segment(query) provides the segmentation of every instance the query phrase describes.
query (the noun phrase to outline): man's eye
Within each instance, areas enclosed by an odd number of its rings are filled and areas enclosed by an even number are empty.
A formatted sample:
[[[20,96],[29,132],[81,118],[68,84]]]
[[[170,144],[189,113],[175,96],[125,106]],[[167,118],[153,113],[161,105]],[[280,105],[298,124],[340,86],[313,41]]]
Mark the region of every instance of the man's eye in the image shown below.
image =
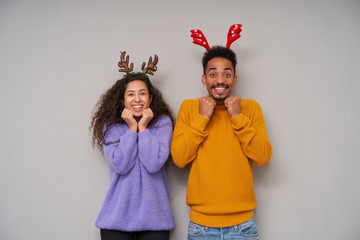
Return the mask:
[[[130,97],[134,96],[134,94],[128,94],[129,98]]]
[[[140,93],[142,96],[145,96],[146,94],[147,93],[144,92]]]
[[[213,73],[210,73],[209,75],[210,77],[214,77],[217,76]]]
[[[230,73],[226,73],[225,76],[227,77],[231,77],[231,74]]]

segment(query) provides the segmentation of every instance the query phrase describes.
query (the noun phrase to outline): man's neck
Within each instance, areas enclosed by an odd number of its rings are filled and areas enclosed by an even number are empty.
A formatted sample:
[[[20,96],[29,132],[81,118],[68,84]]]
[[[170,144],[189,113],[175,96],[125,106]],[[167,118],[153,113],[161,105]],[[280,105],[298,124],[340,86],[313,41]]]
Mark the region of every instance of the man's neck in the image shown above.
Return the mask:
[[[216,105],[224,105],[224,100],[216,100]]]

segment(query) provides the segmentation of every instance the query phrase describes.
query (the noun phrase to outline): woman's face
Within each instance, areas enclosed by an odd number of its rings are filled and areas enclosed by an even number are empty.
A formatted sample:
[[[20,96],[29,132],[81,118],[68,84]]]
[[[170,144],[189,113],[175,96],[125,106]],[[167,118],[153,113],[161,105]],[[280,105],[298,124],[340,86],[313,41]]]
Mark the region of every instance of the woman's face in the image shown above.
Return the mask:
[[[152,99],[150,95],[146,85],[145,82],[139,80],[135,80],[133,81],[128,83],[124,96],[124,102],[125,108],[126,108],[130,109],[133,113],[134,117],[141,117],[144,109],[150,108],[149,107]]]

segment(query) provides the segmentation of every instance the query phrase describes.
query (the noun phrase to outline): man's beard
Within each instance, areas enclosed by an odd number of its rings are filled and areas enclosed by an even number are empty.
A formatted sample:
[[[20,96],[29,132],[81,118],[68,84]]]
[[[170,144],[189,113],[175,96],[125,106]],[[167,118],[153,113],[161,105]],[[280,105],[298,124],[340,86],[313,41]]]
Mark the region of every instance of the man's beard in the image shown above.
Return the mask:
[[[224,87],[226,89],[230,88],[229,87],[229,85],[222,83],[220,84],[212,85],[211,88],[212,89],[219,87]],[[227,95],[222,97],[216,97],[211,94],[211,97],[217,101],[224,101],[227,97]]]
[[[213,96],[213,99],[217,101],[224,101],[227,97],[227,96],[219,98],[217,98]]]

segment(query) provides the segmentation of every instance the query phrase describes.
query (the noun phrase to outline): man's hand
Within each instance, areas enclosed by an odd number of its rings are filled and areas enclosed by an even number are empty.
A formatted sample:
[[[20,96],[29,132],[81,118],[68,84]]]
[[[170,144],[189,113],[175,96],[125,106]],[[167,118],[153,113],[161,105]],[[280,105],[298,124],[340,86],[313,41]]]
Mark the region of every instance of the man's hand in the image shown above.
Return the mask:
[[[124,108],[121,114],[121,118],[126,122],[130,130],[137,132],[137,122],[134,117],[133,113],[130,109],[126,108]]]
[[[225,99],[224,103],[228,110],[228,112],[231,118],[232,118],[241,113],[241,100],[240,96],[230,96]]]
[[[205,117],[209,119],[210,119],[213,113],[214,109],[216,105],[216,101],[212,98],[208,96],[207,97],[203,97],[199,99],[199,113]]]
[[[152,119],[154,116],[154,115],[151,109],[149,108],[143,110],[142,117],[138,124],[139,128],[139,132],[141,132],[146,129],[148,124]]]

